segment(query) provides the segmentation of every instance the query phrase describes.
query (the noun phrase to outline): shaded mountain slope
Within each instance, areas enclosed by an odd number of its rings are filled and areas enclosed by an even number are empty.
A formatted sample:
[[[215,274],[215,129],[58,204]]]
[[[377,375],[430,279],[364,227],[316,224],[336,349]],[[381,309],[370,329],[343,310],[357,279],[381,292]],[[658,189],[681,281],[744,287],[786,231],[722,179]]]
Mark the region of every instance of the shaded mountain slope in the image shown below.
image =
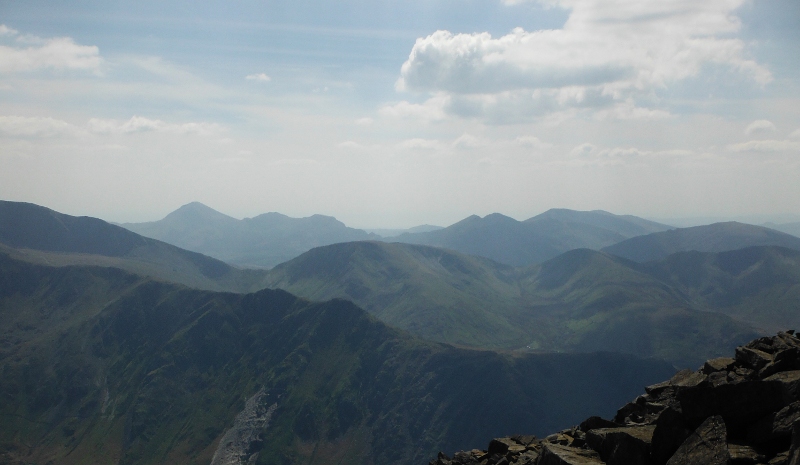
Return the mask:
[[[159,241],[143,237],[124,228],[110,224],[97,218],[69,216],[34,204],[16,202],[0,201],[0,249],[18,259],[53,265],[86,264],[118,267],[134,273],[146,275],[203,289],[243,291],[250,291],[261,276],[257,273],[239,270],[221,261]]]
[[[585,249],[574,250],[542,264],[524,269],[516,269],[486,260],[436,248],[395,243],[358,242],[317,248],[271,270],[265,283],[311,299],[348,298],[383,320],[425,338],[476,347],[494,347],[540,351],[581,351],[610,350],[664,358],[682,366],[690,366],[710,356],[716,356],[755,336],[757,332],[749,325],[699,306],[682,291],[656,278],[638,264],[610,255]]]
[[[610,421],[594,415],[577,425],[538,439],[530,434],[492,439],[487,449],[456,452],[452,459],[441,453],[428,465],[618,465],[657,465],[796,464],[800,458],[800,444],[797,439],[800,428],[800,398],[796,389],[800,376],[800,341],[792,331],[771,337],[763,337],[736,348],[734,356],[708,360],[696,371],[682,370],[668,380],[645,388],[645,393],[620,408]]]
[[[693,250],[701,252],[721,252],[740,249],[753,246],[778,246],[800,250],[800,238],[764,227],[734,222],[725,222],[710,225],[676,229],[632,238],[601,249],[606,252],[638,262],[644,262],[666,258],[669,254]]]
[[[800,251],[778,247],[750,247],[744,249],[718,253],[684,252],[672,255],[661,261],[646,263],[645,267],[651,275],[679,289],[693,301],[707,308],[711,308],[770,331],[800,327]]]
[[[266,213],[255,217],[238,220],[216,211],[198,202],[194,202],[183,206],[159,221],[143,223],[126,223],[121,226],[147,237],[158,239],[180,247],[207,255],[236,265],[268,268],[295,257],[314,247],[328,244],[378,238],[362,230],[350,228],[331,216],[315,215],[304,218],[293,218],[277,213]]]
[[[629,216],[619,216],[601,211],[583,212],[561,209],[549,211],[522,222],[497,213],[481,218],[474,215],[443,229],[425,233],[403,234],[393,239],[401,242],[442,247],[468,254],[486,257],[501,263],[517,266],[524,266],[545,261],[569,250],[580,248],[599,249],[637,235],[666,230],[668,226]]]
[[[223,449],[259,464],[394,464],[419,462],[437,450],[464,448],[484,437],[503,435],[520,430],[539,432],[565,427],[591,412],[607,415],[641,386],[671,375],[672,368],[663,363],[610,354],[505,355],[491,352],[465,350],[419,340],[382,324],[346,300],[312,303],[283,292],[267,290],[247,295],[193,290],[100,267],[48,267],[21,262],[0,254],[0,395],[0,459],[5,463],[118,463],[123,464],[210,463],[216,452]],[[254,429],[240,435],[225,435],[237,415],[253,419]],[[240,438],[219,447],[222,436]]]

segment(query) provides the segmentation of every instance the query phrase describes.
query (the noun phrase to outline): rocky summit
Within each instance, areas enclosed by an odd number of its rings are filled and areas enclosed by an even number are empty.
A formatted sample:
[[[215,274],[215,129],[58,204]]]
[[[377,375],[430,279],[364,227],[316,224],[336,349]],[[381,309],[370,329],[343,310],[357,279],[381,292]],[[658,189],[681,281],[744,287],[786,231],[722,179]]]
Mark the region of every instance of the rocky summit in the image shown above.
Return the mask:
[[[452,458],[441,452],[429,465],[665,465],[800,465],[800,340],[793,330],[775,336],[760,338],[736,349],[734,357],[708,360],[698,371],[682,370],[667,381],[645,388],[645,393],[621,408],[612,420],[592,416],[579,425],[539,439],[532,436],[521,435],[492,439],[487,449],[456,452]]]

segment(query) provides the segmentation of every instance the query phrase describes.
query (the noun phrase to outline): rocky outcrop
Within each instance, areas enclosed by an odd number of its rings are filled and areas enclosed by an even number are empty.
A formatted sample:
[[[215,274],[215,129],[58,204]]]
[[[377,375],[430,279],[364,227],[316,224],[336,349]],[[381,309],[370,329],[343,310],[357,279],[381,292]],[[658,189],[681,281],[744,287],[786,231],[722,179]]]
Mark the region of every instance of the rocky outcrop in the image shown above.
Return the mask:
[[[709,360],[698,371],[682,370],[667,381],[645,388],[645,393],[621,408],[611,421],[593,416],[577,426],[540,439],[528,435],[493,439],[488,449],[457,453],[451,458],[442,453],[430,465],[666,465],[800,465],[800,340],[791,330],[776,336],[760,338],[736,349],[735,357]]]
[[[255,464],[258,457],[259,446],[263,440],[262,435],[263,431],[268,425],[272,415],[277,407],[277,402],[268,407],[268,397],[263,388],[246,402],[243,410],[236,416],[233,426],[224,434],[212,459],[211,465],[232,465]]]

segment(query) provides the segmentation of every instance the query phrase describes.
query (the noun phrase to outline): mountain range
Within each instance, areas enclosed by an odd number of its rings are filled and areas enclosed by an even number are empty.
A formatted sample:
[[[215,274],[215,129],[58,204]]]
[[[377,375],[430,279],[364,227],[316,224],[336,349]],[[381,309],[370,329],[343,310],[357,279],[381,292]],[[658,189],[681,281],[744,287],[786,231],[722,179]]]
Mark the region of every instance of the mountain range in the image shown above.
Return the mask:
[[[778,246],[800,250],[800,237],[795,236],[764,227],[735,222],[724,222],[708,225],[675,229],[634,237],[606,247],[601,250],[606,252],[638,262],[644,262],[662,259],[676,252],[694,251],[705,252],[720,252],[734,250],[754,246]]]
[[[117,267],[132,272],[182,284],[201,289],[243,292],[257,287],[260,275],[235,268],[219,260],[136,234],[124,228],[110,224],[97,218],[69,216],[34,204],[19,202],[0,201],[0,250],[19,259],[45,264],[56,265],[82,264]]]
[[[674,368],[663,362],[610,353],[580,354],[513,354],[461,349],[422,340],[381,323],[345,299],[314,303],[275,289],[242,295],[198,290],[137,276],[115,268],[91,266],[47,266],[18,261],[0,252],[0,425],[0,461],[4,463],[119,464],[208,463],[310,464],[417,464],[438,450],[463,448],[481,439],[520,430],[542,432],[567,426],[593,411],[611,415],[614,407],[644,385],[672,375]]]
[[[643,265],[605,253],[582,248],[570,251],[539,265],[517,268],[439,248],[398,243],[356,242],[316,248],[271,270],[264,284],[315,300],[349,298],[384,321],[425,338],[464,346],[533,351],[585,351],[608,350],[662,358],[681,366],[692,366],[708,358],[717,356],[769,329],[798,323],[795,297],[800,287],[800,252],[776,247],[759,247],[718,254],[677,254],[664,261]],[[745,309],[769,307],[766,316]]]
[[[495,212],[482,218],[474,215],[443,229],[424,233],[403,234],[392,239],[402,242],[446,248],[467,254],[489,258],[495,261],[515,266],[523,266],[543,262],[567,251],[580,248],[598,249],[637,236],[667,230],[672,227],[627,215],[616,215],[603,211],[577,211],[562,209],[553,209],[522,222]]]
[[[203,289],[249,292],[268,287],[282,289],[313,300],[348,298],[385,322],[427,339],[468,347],[544,352],[609,350],[667,359],[679,366],[691,366],[706,358],[715,356],[764,331],[797,326],[796,307],[799,262],[791,250],[779,248],[755,248],[719,254],[679,253],[659,262],[639,264],[601,252],[579,248],[538,265],[518,268],[444,249],[407,244],[360,241],[316,248],[269,271],[236,269],[218,261],[170,246],[95,219],[72,217],[30,204],[3,203],[0,248],[15,258],[42,264],[87,264],[118,267],[139,274]],[[216,265],[219,274],[208,277],[194,261]],[[47,239],[35,239],[49,230]]]
[[[273,212],[239,220],[223,214],[198,202],[194,202],[183,206],[158,221],[143,223],[126,223],[120,225],[143,236],[160,240],[185,249],[201,253],[238,266],[268,268],[293,258],[314,247],[336,243],[380,238],[380,236],[346,226],[333,217],[318,215],[302,218],[293,218]]]

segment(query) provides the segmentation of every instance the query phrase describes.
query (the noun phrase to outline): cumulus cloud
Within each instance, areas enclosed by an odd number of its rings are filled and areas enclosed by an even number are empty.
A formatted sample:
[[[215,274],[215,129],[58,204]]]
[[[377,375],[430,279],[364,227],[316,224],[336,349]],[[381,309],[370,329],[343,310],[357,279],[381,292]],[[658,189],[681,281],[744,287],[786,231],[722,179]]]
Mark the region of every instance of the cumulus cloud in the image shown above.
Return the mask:
[[[0,116],[0,134],[7,136],[22,138],[49,138],[70,135],[74,135],[80,132],[79,128],[64,121],[48,117]]]
[[[94,118],[88,121],[87,127],[90,131],[97,134],[127,134],[153,131],[158,132],[177,134],[192,134],[204,136],[216,135],[222,131],[222,127],[218,124],[201,122],[179,123],[169,123],[159,120],[155,120],[137,116],[133,116],[132,118],[124,122],[108,119],[100,119]]]
[[[760,84],[768,83],[773,78],[767,69],[746,57],[743,41],[732,37],[741,27],[735,11],[745,0],[674,0],[658,2],[643,2],[639,0],[541,0],[546,4],[570,9],[570,16],[562,29],[530,31],[518,28],[501,37],[492,37],[489,33],[457,34],[441,30],[417,40],[401,70],[396,88],[405,90],[484,98],[505,93],[542,94],[531,99],[545,111],[547,106],[562,108],[596,103],[610,105],[609,101],[624,102],[635,96],[646,96],[675,82],[698,75],[704,66],[721,66],[733,70]],[[645,114],[628,111],[609,115],[638,118],[664,117],[650,110]],[[505,0],[505,4],[517,4],[520,0]]]
[[[0,73],[9,73],[28,72],[42,69],[65,70],[84,70],[98,73],[103,62],[100,56],[98,47],[76,44],[72,38],[64,37],[44,39],[33,36],[23,36],[17,38],[17,43],[23,45],[15,47],[0,45]],[[17,35],[19,32],[3,25],[0,28],[0,35],[9,36]]]
[[[757,120],[748,125],[744,132],[747,135],[768,133],[772,133],[776,131],[775,125],[771,122],[767,120]]]
[[[269,82],[271,81],[271,77],[264,73],[259,73],[257,74],[251,74],[246,76],[245,79],[263,82]]]

